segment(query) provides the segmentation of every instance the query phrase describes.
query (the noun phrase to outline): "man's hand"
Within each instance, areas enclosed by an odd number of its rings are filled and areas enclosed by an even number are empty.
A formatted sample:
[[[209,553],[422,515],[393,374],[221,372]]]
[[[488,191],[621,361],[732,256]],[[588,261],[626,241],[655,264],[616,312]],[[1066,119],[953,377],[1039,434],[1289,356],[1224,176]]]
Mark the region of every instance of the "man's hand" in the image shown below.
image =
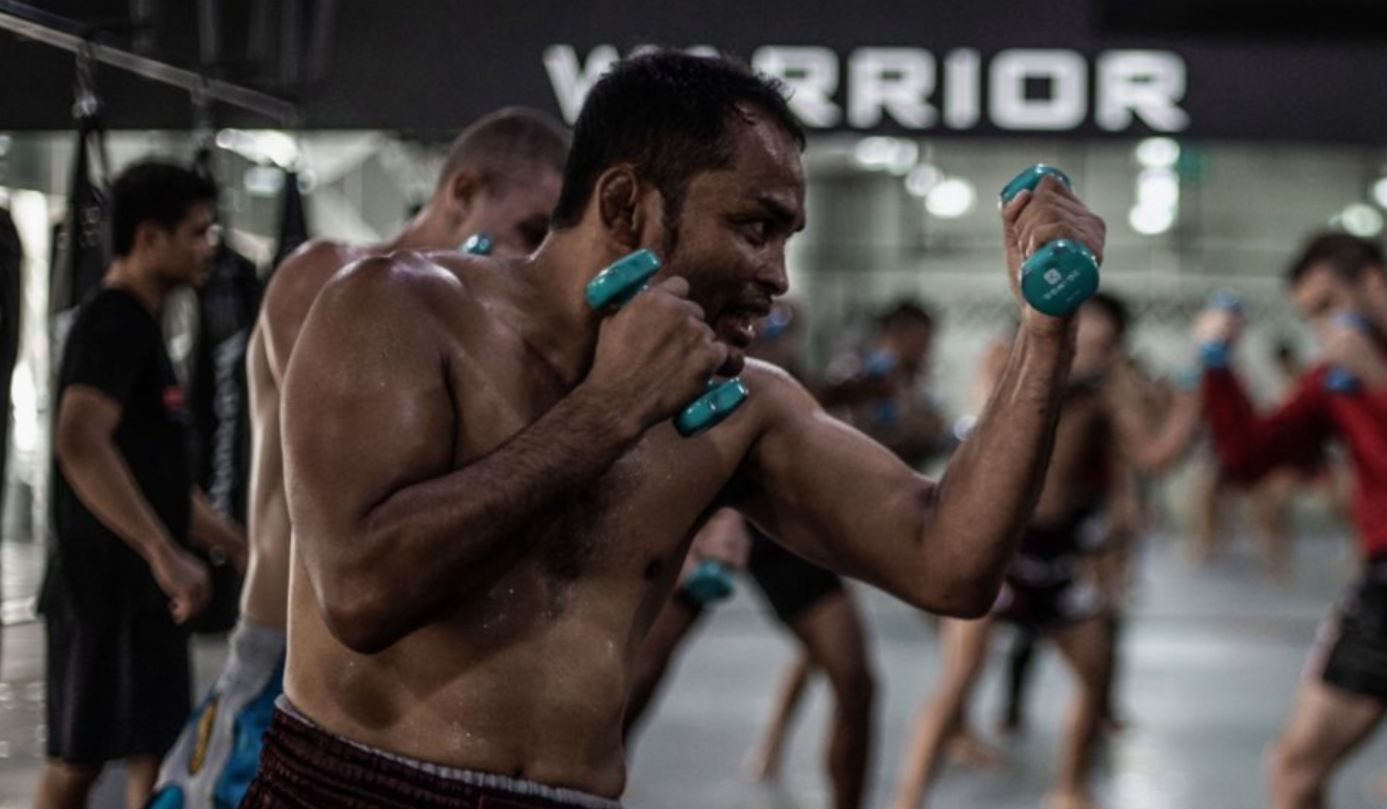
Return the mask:
[[[1225,307],[1208,307],[1199,314],[1194,323],[1193,335],[1197,343],[1201,345],[1213,343],[1225,343],[1231,348],[1238,340],[1245,324],[1245,318],[1241,312]]]
[[[740,571],[747,567],[750,549],[750,539],[742,515],[733,509],[723,509],[714,514],[694,538],[681,573],[681,579],[686,576],[703,560],[717,560],[730,570]]]
[[[729,360],[729,348],[717,340],[700,306],[688,299],[689,284],[681,277],[672,277],[638,294],[615,313],[605,318],[601,326],[593,367],[583,384],[586,389],[598,393],[639,421],[643,428],[672,417],[705,391],[707,380]]]
[[[176,624],[183,624],[199,613],[209,602],[211,591],[211,584],[207,569],[197,558],[181,549],[171,549],[160,554],[151,562],[151,569],[158,585],[170,599],[169,609]]]
[[[1064,184],[1047,175],[1036,187],[1035,191],[1021,191],[1002,210],[1003,235],[1010,287],[1023,309],[1023,320],[1029,325],[1039,325],[1053,329],[1068,322],[1070,318],[1056,318],[1041,314],[1027,304],[1020,291],[1019,268],[1029,256],[1045,244],[1058,239],[1068,239],[1085,244],[1101,264],[1107,230],[1104,221],[1092,212]]]
[[[1323,327],[1322,333],[1324,360],[1327,364],[1346,370],[1359,380],[1366,388],[1375,389],[1387,385],[1387,359],[1368,331],[1344,318],[1336,317]]]

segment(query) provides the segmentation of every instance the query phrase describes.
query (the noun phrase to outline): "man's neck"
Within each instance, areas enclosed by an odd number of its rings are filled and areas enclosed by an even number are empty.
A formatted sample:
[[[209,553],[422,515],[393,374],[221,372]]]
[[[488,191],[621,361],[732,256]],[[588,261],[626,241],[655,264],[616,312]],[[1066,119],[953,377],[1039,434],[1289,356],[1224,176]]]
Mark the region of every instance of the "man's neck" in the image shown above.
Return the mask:
[[[587,282],[620,256],[612,254],[609,248],[582,235],[579,228],[551,233],[529,261],[520,265],[518,273],[528,299],[522,308],[527,314],[526,339],[533,349],[545,358],[567,387],[573,387],[585,376],[593,361],[601,317],[587,305],[584,292]]]
[[[450,216],[431,201],[412,219],[407,223],[395,237],[381,246],[381,252],[386,253],[398,250],[413,250],[423,252],[449,250],[457,249],[466,237],[459,235],[465,223],[452,222]]]
[[[127,258],[118,258],[113,263],[103,281],[104,286],[120,288],[133,296],[152,314],[157,314],[169,291],[150,268],[134,260]]]

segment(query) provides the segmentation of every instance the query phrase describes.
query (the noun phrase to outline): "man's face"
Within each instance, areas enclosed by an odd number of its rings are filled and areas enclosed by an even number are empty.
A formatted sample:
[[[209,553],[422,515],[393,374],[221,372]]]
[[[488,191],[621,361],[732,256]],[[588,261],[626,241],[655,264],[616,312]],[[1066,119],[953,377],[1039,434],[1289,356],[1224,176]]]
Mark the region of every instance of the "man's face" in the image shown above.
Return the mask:
[[[1380,329],[1383,325],[1380,321],[1387,307],[1381,299],[1381,273],[1369,268],[1362,272],[1356,282],[1345,281],[1327,265],[1316,265],[1308,270],[1290,291],[1297,308],[1318,337],[1325,338],[1336,314],[1356,312],[1377,320]]]
[[[913,372],[927,367],[932,344],[933,330],[931,326],[923,322],[910,320],[897,325],[893,330],[893,344],[900,355],[899,359],[905,367]]]
[[[1074,377],[1087,377],[1098,376],[1108,371],[1119,357],[1119,343],[1117,326],[1106,312],[1092,305],[1084,305],[1079,309],[1076,343],[1071,372]]]
[[[148,244],[150,262],[169,286],[191,285],[198,286],[203,282],[216,249],[219,236],[215,221],[215,205],[210,202],[198,202],[191,206],[185,216],[174,228],[166,230],[155,225],[151,227],[151,237]]]
[[[485,232],[493,242],[492,255],[503,257],[524,257],[535,251],[548,233],[550,215],[560,194],[561,178],[558,172],[546,168],[535,170],[522,177],[507,178],[498,193],[485,190],[477,196],[477,201],[467,221],[468,235],[479,232]]]
[[[757,322],[770,311],[772,300],[788,291],[785,256],[788,239],[803,228],[805,183],[798,145],[789,133],[756,109],[744,109],[729,122],[734,159],[728,168],[694,175],[688,182],[678,226],[676,246],[671,255],[663,256],[666,274],[682,275],[690,284],[690,298],[703,307],[707,320],[720,340],[734,349],[724,373],[739,371],[747,348],[755,341]]]

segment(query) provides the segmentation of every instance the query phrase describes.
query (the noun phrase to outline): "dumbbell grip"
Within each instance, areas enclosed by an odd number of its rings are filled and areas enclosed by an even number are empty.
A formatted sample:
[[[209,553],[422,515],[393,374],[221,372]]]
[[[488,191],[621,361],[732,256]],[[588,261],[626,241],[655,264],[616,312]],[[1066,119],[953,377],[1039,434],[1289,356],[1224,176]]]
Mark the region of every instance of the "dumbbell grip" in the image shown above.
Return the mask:
[[[659,270],[660,263],[657,257],[649,250],[640,250],[628,255],[609,266],[590,281],[585,289],[585,299],[594,310],[623,305],[646,288],[647,281]],[[682,437],[691,437],[720,423],[739,407],[749,395],[749,391],[738,377],[719,382],[716,378],[709,379],[707,391],[686,406],[674,420],[674,426]]]

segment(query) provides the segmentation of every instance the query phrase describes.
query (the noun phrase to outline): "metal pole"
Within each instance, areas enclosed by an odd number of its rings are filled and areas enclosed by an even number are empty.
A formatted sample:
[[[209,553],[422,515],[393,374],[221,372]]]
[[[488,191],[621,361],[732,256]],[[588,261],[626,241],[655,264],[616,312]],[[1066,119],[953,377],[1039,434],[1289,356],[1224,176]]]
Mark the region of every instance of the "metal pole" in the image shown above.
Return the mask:
[[[0,30],[7,30],[20,36],[75,53],[81,52],[85,44],[89,45],[92,58],[151,80],[182,88],[191,92],[202,90],[206,97],[263,115],[285,125],[295,125],[300,120],[296,104],[248,88],[222,81],[206,79],[198,73],[145,57],[117,48],[88,41],[79,34],[61,30],[59,22],[68,22],[68,28],[77,29],[77,25],[13,0],[0,0]],[[39,22],[43,17],[54,22]]]

